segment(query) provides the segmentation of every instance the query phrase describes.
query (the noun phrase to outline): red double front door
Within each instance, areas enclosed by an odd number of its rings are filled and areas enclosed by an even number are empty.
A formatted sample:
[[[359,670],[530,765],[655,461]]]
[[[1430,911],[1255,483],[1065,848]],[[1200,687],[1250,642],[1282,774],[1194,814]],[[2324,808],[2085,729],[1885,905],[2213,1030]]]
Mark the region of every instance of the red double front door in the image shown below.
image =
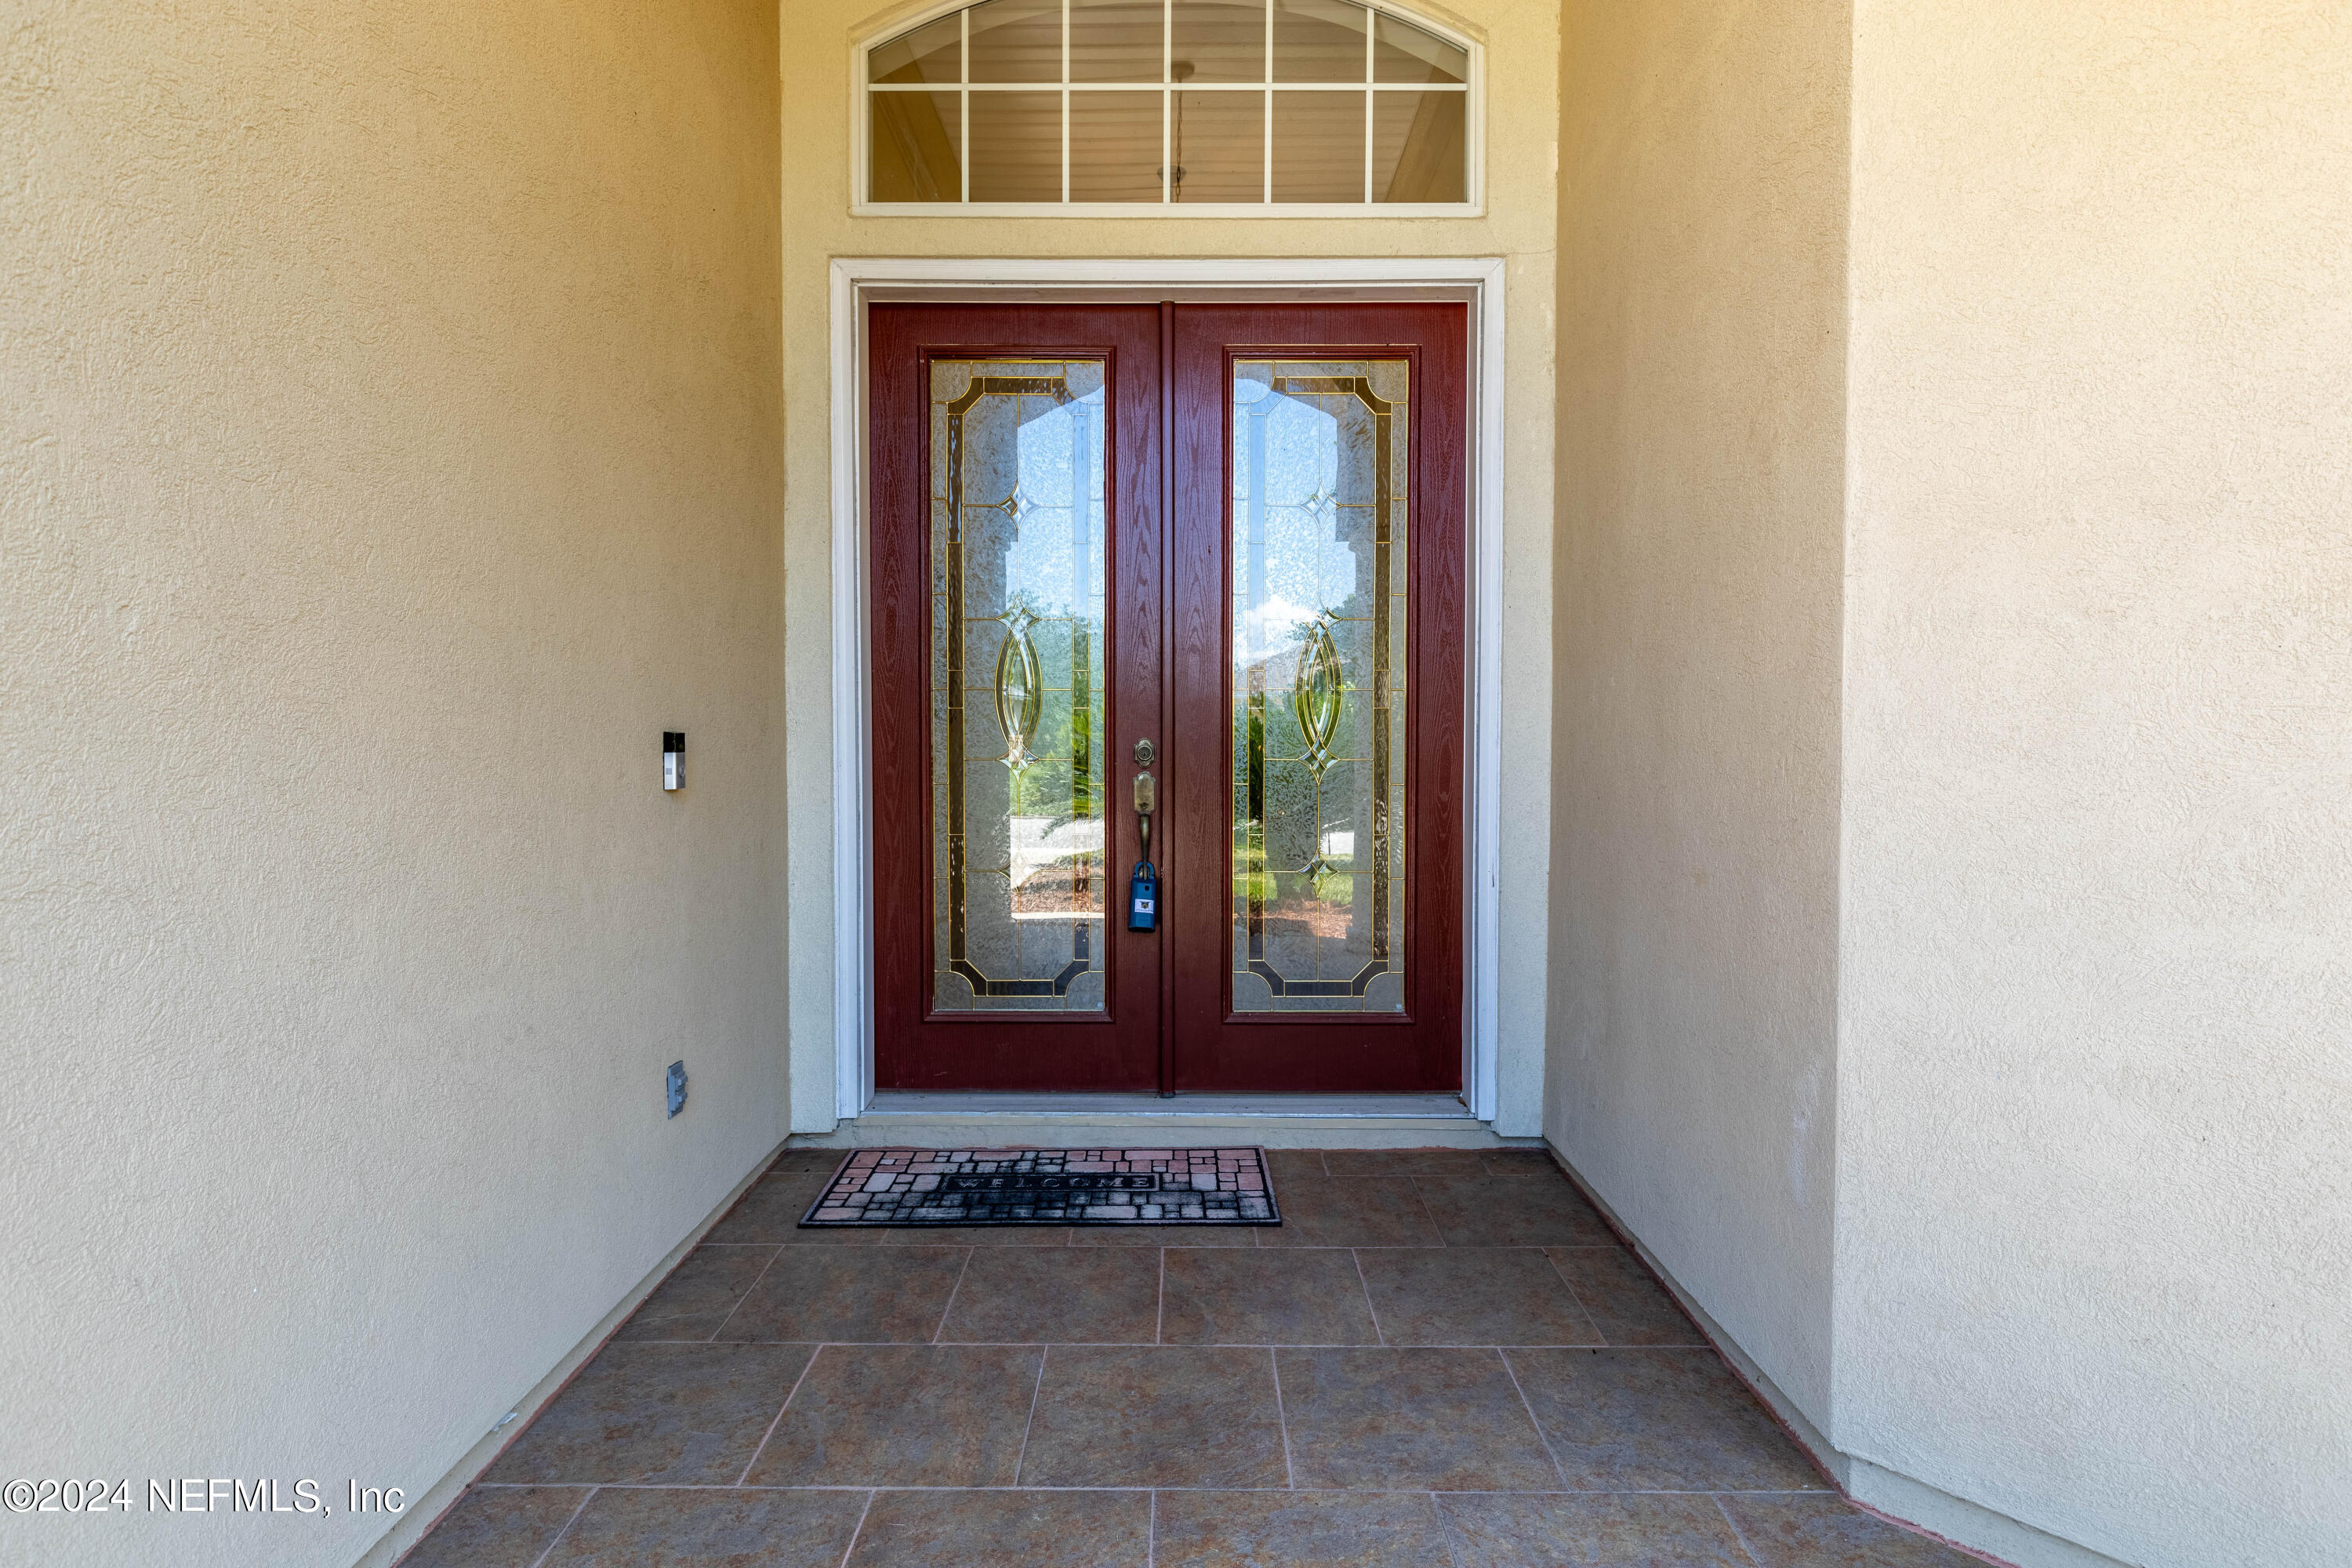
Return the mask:
[[[1445,1091],[1459,1088],[1464,768],[1466,310],[1457,304],[872,307],[869,426],[877,1080],[883,1089]],[[1150,930],[1132,930],[1137,871],[1147,858],[1158,875]]]

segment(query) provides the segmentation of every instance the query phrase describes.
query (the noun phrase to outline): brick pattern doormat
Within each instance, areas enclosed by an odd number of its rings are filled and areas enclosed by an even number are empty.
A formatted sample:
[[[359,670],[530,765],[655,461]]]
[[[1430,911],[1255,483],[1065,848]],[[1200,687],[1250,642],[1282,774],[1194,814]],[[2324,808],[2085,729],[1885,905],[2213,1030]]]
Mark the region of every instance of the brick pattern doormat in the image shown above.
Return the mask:
[[[971,1149],[868,1148],[852,1152],[800,1224],[803,1227],[852,1226],[1279,1225],[1280,1221],[1262,1149],[1245,1147],[1132,1149]]]

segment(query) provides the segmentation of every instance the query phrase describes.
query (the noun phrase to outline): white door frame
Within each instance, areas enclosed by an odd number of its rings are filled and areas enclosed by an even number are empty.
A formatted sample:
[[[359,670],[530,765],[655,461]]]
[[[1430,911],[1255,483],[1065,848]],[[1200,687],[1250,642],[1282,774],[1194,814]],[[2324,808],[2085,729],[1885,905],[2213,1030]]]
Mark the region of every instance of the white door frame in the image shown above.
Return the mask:
[[[1472,457],[1468,500],[1470,570],[1465,895],[1464,1097],[1475,1119],[1495,1119],[1498,1067],[1500,734],[1505,260],[1486,257],[1265,259],[833,258],[830,275],[835,1087],[837,1116],[857,1118],[874,1095],[867,582],[866,305],[887,300],[1194,302],[1219,300],[1349,301],[1451,299],[1469,304]]]

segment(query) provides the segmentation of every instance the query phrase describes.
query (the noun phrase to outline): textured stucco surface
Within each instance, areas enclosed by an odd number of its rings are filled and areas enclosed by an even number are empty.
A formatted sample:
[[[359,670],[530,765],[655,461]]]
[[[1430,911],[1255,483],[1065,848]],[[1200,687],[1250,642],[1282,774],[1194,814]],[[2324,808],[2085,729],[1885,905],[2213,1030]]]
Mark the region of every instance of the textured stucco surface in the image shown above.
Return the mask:
[[[1506,257],[1507,342],[1502,826],[1501,1060],[1497,1131],[1528,1136],[1538,1129],[1545,1004],[1549,814],[1554,251],[1553,140],[1558,121],[1558,8],[1543,0],[1477,0],[1422,9],[1484,43],[1487,51],[1487,216],[1468,219],[1192,220],[850,216],[851,48],[913,9],[871,10],[870,0],[814,0],[790,7],[783,71],[785,364],[792,397],[787,423],[787,616],[789,650],[790,879],[793,1127],[827,1131],[835,1122],[834,873],[831,728],[833,644],[829,421],[854,414],[824,405],[828,370],[827,261],[833,257]]]
[[[1563,22],[1560,393],[1555,934],[1545,1133],[1807,1415],[1827,1421],[1833,1195],[1835,962],[1848,14],[1844,0],[1806,5],[1576,2]]]
[[[775,9],[712,0],[646,8],[598,0],[152,5],[19,1],[0,13],[0,734],[1,1106],[0,1475],[150,1477],[325,1479],[335,1517],[0,1518],[0,1560],[233,1565],[351,1562],[385,1521],[341,1513],[342,1479],[422,1493],[727,1192],[783,1129]],[[689,732],[689,788],[658,791],[658,731]],[[689,1110],[664,1120],[661,1068],[683,1055],[693,1076]]]
[[[1855,43],[1845,911],[1841,982],[1836,1436],[1843,1448],[2135,1563],[2204,1568],[2352,1562],[2352,26],[2331,0],[2119,7],[2092,0],[1863,0]]]

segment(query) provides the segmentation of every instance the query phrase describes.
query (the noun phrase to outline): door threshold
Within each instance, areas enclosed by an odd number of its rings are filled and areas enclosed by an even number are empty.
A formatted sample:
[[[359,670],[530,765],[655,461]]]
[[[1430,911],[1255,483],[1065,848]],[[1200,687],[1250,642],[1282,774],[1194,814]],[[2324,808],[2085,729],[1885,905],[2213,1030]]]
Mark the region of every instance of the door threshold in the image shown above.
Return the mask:
[[[858,1117],[842,1121],[832,1133],[795,1135],[794,1146],[965,1145],[983,1142],[1013,1145],[1147,1145],[1158,1142],[1198,1143],[1228,1142],[1272,1147],[1390,1148],[1426,1147],[1489,1148],[1528,1141],[1501,1139],[1453,1094],[1189,1094],[1165,1099],[1153,1094],[880,1091]]]
[[[1031,1093],[992,1091],[877,1091],[859,1120],[883,1115],[1064,1115],[1093,1118],[1108,1114],[1189,1118],[1394,1118],[1476,1121],[1469,1108],[1454,1094],[1269,1094],[1196,1093],[1166,1098],[1146,1093]]]

